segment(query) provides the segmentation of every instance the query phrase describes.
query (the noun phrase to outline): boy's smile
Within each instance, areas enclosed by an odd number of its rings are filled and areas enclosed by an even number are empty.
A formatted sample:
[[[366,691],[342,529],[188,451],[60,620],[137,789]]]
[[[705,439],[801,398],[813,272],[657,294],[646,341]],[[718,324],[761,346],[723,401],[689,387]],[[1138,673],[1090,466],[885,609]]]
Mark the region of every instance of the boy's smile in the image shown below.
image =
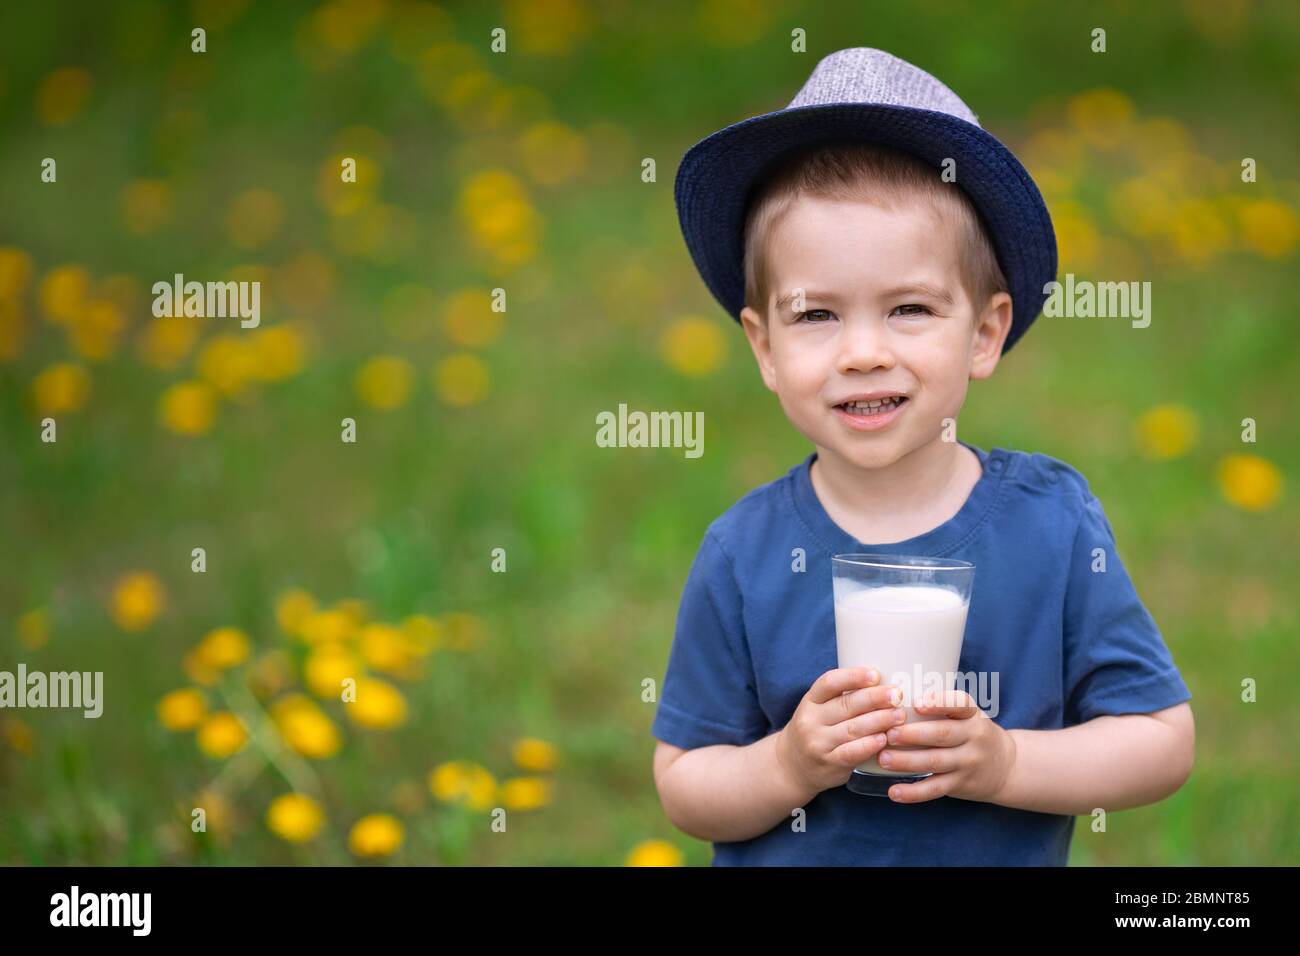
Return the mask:
[[[867,511],[912,509],[942,494],[959,468],[959,458],[972,456],[953,440],[943,441],[945,420],[958,418],[970,378],[986,378],[995,367],[1011,320],[1010,296],[1000,292],[979,310],[962,284],[954,233],[927,204],[911,201],[892,209],[865,203],[800,196],[773,229],[768,250],[771,305],[766,320],[749,307],[740,315],[767,387],[777,394],[787,418],[817,447],[822,483],[873,500]]]

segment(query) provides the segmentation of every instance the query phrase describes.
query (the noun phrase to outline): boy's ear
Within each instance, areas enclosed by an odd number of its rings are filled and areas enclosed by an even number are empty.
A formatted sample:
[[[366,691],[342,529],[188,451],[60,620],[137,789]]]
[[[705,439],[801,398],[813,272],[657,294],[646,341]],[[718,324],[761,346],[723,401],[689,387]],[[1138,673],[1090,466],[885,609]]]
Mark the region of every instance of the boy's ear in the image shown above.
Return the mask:
[[[998,292],[992,296],[977,320],[973,335],[973,348],[970,373],[970,379],[985,379],[992,374],[1000,358],[1003,344],[1010,330],[1012,322],[1012,299],[1007,292]]]
[[[764,383],[769,390],[776,393],[775,374],[771,356],[771,344],[766,320],[751,307],[745,306],[740,313],[741,323],[759,367]]]

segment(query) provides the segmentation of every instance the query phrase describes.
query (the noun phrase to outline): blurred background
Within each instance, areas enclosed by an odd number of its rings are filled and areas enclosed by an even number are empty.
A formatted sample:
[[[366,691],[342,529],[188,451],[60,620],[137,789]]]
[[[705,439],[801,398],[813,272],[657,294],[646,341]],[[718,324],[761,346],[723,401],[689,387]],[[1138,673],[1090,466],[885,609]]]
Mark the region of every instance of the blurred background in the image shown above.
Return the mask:
[[[0,709],[0,864],[708,864],[711,849],[670,826],[653,787],[646,680],[663,678],[682,584],[707,524],[751,488],[780,476],[811,450],[761,384],[742,334],[700,282],[679,234],[671,187],[683,151],[716,128],[787,105],[821,55],[846,46],[880,46],[940,76],[1023,158],[1047,198],[1060,240],[1061,276],[1152,283],[1153,320],[1043,318],[988,381],[973,384],[960,430],[975,445],[1041,451],[1079,467],[1108,511],[1127,564],[1193,692],[1199,755],[1191,781],[1166,802],[1112,815],[1104,834],[1077,823],[1072,864],[1296,864],[1300,832],[1296,728],[1297,640],[1297,293],[1300,9],[1291,3],[816,3],[720,0],[689,4],[556,0],[438,5],[408,0],[323,2],[61,2],[5,6],[0,37],[0,671],[104,671],[104,712]],[[705,454],[597,447],[594,417],[621,404],[705,412]],[[153,282],[260,280],[261,322],[151,314]],[[339,678],[352,674],[365,706],[339,702]],[[491,832],[492,807],[508,809],[507,832]],[[490,52],[492,28],[506,28],[507,52]],[[806,30],[807,53],[790,52],[793,29]],[[507,312],[490,309],[494,287],[507,289]],[[1091,52],[1093,28],[1106,29],[1107,52]],[[342,159],[356,160],[356,183],[341,182]],[[56,419],[57,442],[41,441],[43,418]],[[1258,180],[1242,182],[1242,159],[1255,159]],[[44,158],[56,159],[56,182],[41,181]]]

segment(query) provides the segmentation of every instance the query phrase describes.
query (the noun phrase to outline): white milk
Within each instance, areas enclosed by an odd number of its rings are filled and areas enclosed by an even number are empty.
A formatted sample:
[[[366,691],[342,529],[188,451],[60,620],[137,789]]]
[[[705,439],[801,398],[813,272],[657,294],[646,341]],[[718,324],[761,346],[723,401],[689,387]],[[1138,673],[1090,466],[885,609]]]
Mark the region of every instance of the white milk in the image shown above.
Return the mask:
[[[953,689],[956,680],[947,675],[957,673],[968,606],[957,592],[933,585],[862,587],[835,601],[835,615],[839,667],[873,666],[881,676],[880,685],[897,684],[903,691],[906,722],[942,718],[918,715],[911,704],[941,682],[944,688]],[[861,772],[904,777],[916,771],[892,771],[881,767],[874,756],[856,768]],[[917,749],[912,746],[897,749]]]

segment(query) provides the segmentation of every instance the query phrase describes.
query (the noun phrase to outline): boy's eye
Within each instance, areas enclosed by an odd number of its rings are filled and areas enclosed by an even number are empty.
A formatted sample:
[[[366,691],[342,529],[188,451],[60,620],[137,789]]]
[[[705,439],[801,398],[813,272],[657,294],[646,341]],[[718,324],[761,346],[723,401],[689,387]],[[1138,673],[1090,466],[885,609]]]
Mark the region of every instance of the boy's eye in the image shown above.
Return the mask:
[[[832,314],[827,310],[811,310],[801,313],[798,317],[798,321],[809,321],[818,324],[819,320],[808,318],[811,316],[829,316]]]
[[[930,314],[930,310],[926,306],[918,304],[908,304],[897,307],[894,311],[899,312],[902,310],[917,310],[915,311],[901,311],[901,314],[907,316],[916,316]]]

